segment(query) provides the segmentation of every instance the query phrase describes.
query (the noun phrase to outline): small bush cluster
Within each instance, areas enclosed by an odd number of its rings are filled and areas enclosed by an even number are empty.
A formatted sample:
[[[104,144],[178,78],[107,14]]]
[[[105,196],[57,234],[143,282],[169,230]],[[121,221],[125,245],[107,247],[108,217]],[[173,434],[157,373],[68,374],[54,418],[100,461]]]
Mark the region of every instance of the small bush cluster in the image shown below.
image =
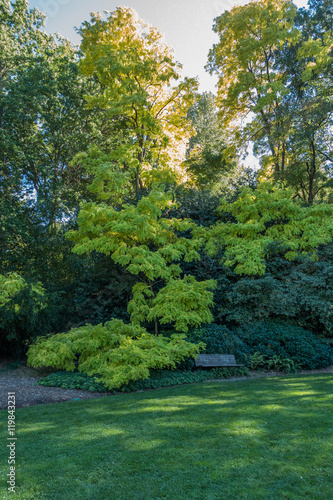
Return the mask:
[[[300,368],[309,370],[313,369],[324,368],[333,363],[333,352],[332,348],[317,337],[310,331],[302,328],[284,323],[262,322],[248,325],[239,329],[237,332],[239,336],[248,347],[249,354],[253,355],[258,352],[267,359],[271,359],[275,356],[276,365],[279,366],[278,359],[291,360]]]
[[[264,355],[257,351],[253,355],[247,356],[246,363],[249,368],[253,370],[272,370],[284,372],[289,373],[296,373],[300,367],[291,359],[287,358],[282,358],[276,355],[274,355],[270,358]]]
[[[246,325],[233,331],[222,325],[211,324],[192,331],[187,336],[187,340],[193,343],[205,342],[206,346],[204,352],[212,354],[234,354],[237,362],[243,364],[252,369],[264,369],[280,371],[291,373],[295,372],[299,369],[309,369],[324,368],[333,363],[333,350],[328,344],[322,341],[310,331],[290,324],[265,321]],[[195,362],[193,358],[187,358],[180,364],[179,369],[195,370]]]
[[[93,392],[107,392],[106,387],[93,376],[89,376],[84,373],[78,372],[73,372],[61,371],[59,372],[52,373],[39,381],[38,383],[43,386],[58,387],[64,389],[68,389],[85,390]]]
[[[131,392],[170,386],[200,382],[207,380],[219,378],[229,378],[233,376],[244,376],[248,374],[248,369],[245,367],[230,367],[228,368],[217,368],[209,370],[198,370],[193,372],[187,371],[174,371],[166,370],[152,371],[150,378],[132,381],[124,385],[117,389],[108,389],[94,377],[78,372],[64,372],[64,371],[53,373],[40,380],[39,384],[45,386],[60,387],[64,389],[70,389],[85,390],[93,392],[107,392],[111,393],[122,392]]]

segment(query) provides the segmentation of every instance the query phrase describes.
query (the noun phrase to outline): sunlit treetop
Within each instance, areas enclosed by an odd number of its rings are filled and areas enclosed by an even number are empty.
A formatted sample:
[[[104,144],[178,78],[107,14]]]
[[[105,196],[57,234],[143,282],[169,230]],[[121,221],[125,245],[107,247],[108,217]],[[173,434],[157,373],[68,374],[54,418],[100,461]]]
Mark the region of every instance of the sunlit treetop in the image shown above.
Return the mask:
[[[178,80],[181,65],[173,60],[172,51],[164,42],[164,36],[162,32],[139,18],[138,14],[133,9],[122,7],[112,12],[105,12],[106,16],[96,13],[91,13],[91,22],[84,22],[80,31],[82,38],[81,48],[85,56],[81,69],[86,73],[92,74],[96,71],[101,83],[109,84],[111,79],[115,78],[116,90],[121,90],[123,79],[118,78],[118,72],[120,68],[127,68],[129,78],[132,72],[140,79],[147,80],[147,90],[159,81],[169,81],[173,78]],[[159,73],[154,75],[154,81],[148,82],[148,74],[158,67]]]
[[[197,81],[193,79],[180,80],[181,65],[174,60],[172,51],[164,41],[162,32],[140,19],[135,11],[128,8],[122,7],[107,15],[92,14],[91,21],[83,23],[80,33],[82,37],[81,49],[83,54],[80,64],[80,68],[84,75],[92,75],[101,85],[101,92],[88,100],[89,107],[98,107],[105,110],[109,119],[120,120],[126,125],[128,134],[127,151],[131,151],[131,160],[127,155],[126,164],[131,166],[136,172],[138,183],[143,181],[143,173],[153,169],[169,167],[178,168],[185,154],[185,146],[180,148],[180,143],[188,140],[189,136],[193,131],[187,119],[187,110],[194,103]]]
[[[215,72],[219,75],[218,96],[218,102],[224,123],[229,125],[234,119],[245,118],[251,111],[258,112],[274,104],[287,90],[284,85],[284,74],[276,62],[276,51],[286,45],[297,41],[301,33],[294,26],[294,20],[296,13],[296,7],[290,0],[260,0],[251,2],[243,6],[237,6],[230,10],[225,12],[215,20],[214,30],[219,36],[219,42],[213,46],[209,54],[208,68],[211,73]]]

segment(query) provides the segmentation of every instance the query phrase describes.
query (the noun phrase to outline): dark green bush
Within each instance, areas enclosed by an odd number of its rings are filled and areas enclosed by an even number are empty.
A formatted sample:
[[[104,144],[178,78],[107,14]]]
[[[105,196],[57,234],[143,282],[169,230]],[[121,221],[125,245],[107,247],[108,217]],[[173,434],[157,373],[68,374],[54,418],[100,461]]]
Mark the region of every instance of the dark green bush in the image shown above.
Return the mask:
[[[107,390],[102,383],[98,382],[95,378],[80,372],[72,372],[62,371],[58,372],[52,373],[39,381],[39,384],[45,386],[60,387],[64,389],[70,389],[85,390],[93,392],[107,392]]]
[[[30,283],[26,283],[24,287],[13,296],[10,300],[0,307],[0,336],[1,354],[19,359],[24,355],[31,342],[35,340],[37,336],[49,331],[50,327],[47,311],[47,297],[37,291],[34,285]]]
[[[243,363],[245,359],[245,355],[249,352],[248,346],[242,341],[238,335],[223,325],[209,324],[198,329],[192,330],[187,336],[187,340],[194,343],[204,342],[206,345],[205,352],[211,354],[234,354],[237,362]]]
[[[311,331],[295,326],[284,323],[260,322],[241,327],[237,331],[240,337],[248,346],[250,356],[258,352],[270,359],[275,355],[283,359],[292,359],[294,363],[303,369],[313,369],[326,367],[333,363],[333,351],[331,347],[316,337]]]
[[[243,376],[248,374],[247,367],[231,367],[227,368],[217,368],[209,370],[199,370],[192,372],[175,370],[177,371],[164,370],[152,371],[150,379],[133,381],[116,390],[108,390],[99,382],[95,378],[79,372],[65,372],[63,371],[51,374],[39,381],[39,384],[45,386],[60,387],[64,389],[70,389],[85,390],[93,392],[107,392],[111,393],[122,392],[130,392],[184,384],[199,382],[211,379],[220,378],[228,378],[234,376]]]
[[[293,359],[287,358],[281,358],[280,356],[274,355],[270,358],[269,358],[257,351],[253,354],[248,356],[247,355],[246,364],[250,369],[255,370],[271,370],[284,372],[289,373],[296,373],[300,367],[294,363]]]
[[[237,362],[241,364],[245,362],[246,356],[249,350],[246,344],[234,333],[225,326],[213,324],[208,324],[200,328],[188,332],[186,340],[196,344],[200,342],[205,342],[206,346],[203,352],[211,354],[234,354]],[[194,358],[185,358],[178,366],[178,370],[195,370],[196,368]]]
[[[224,270],[218,273],[218,285],[215,291],[215,306],[214,310],[215,322],[225,324],[232,327],[245,325],[249,322],[272,320],[279,322],[287,322],[329,337],[333,337],[333,244],[322,246],[318,251],[318,261],[310,261],[304,257],[299,257],[293,262],[286,261],[282,254],[278,245],[272,245],[267,260],[267,266],[265,276],[259,277],[234,277],[230,275],[226,275]]]

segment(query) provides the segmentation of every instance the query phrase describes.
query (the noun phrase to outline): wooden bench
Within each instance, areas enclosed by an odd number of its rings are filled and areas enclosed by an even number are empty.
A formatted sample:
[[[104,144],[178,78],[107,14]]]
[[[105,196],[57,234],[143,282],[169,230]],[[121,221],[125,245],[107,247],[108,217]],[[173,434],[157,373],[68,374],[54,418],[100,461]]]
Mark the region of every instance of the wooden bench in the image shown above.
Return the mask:
[[[195,361],[197,367],[239,367],[245,365],[237,364],[234,355],[214,354],[200,354]]]

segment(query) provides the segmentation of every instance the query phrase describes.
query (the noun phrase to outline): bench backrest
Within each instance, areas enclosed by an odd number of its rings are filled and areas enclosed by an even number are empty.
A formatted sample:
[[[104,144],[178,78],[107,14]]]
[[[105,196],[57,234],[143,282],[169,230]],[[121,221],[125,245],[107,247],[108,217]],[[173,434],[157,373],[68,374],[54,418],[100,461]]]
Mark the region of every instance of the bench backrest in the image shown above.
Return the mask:
[[[197,367],[201,366],[204,367],[210,367],[215,366],[213,367],[226,366],[238,366],[235,359],[235,355],[213,354],[200,354],[195,361]]]

